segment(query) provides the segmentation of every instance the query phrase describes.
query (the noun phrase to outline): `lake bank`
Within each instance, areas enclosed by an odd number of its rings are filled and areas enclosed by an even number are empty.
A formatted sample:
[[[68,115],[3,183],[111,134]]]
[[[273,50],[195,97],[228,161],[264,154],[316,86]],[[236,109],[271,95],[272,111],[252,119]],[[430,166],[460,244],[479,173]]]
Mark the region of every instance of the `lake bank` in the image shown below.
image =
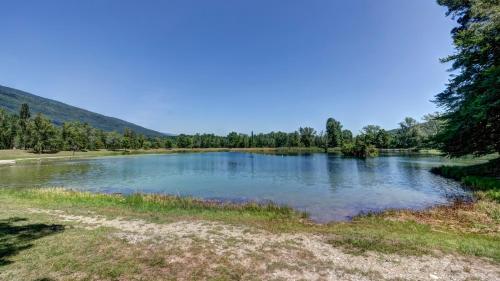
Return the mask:
[[[499,204],[484,198],[473,204],[457,204],[451,207],[436,207],[422,212],[388,211],[381,214],[355,217],[352,222],[316,224],[309,221],[301,214],[287,208],[228,205],[224,208],[210,203],[143,196],[104,195],[55,189],[17,190],[0,189],[0,227],[6,235],[0,247],[7,250],[2,257],[0,280],[33,280],[39,278],[49,278],[57,280],[94,279],[137,279],[160,280],[165,273],[176,279],[258,280],[293,279],[328,279],[359,280],[388,279],[416,279],[493,280],[499,276],[498,265],[500,261]],[[29,240],[18,236],[30,232]]]
[[[320,153],[324,152],[324,149],[316,147],[304,148],[295,148],[187,148],[157,149],[119,150],[104,150],[106,149],[90,151],[61,151],[53,153],[34,153],[30,151],[16,149],[4,150],[0,150],[0,160],[30,161],[47,160],[61,160],[80,159],[104,157],[149,154],[191,153],[212,152],[233,152],[266,153]],[[329,149],[330,153],[338,152],[338,149]]]
[[[75,159],[71,161],[45,161],[33,163],[21,162],[17,165],[0,167],[0,187],[64,187],[82,191],[129,194],[142,193],[171,194],[231,202],[274,202],[308,212],[314,221],[325,223],[330,221],[349,220],[360,213],[379,212],[388,209],[409,209],[420,210],[437,205],[450,203],[456,198],[470,200],[472,194],[458,183],[430,173],[429,168],[448,163],[439,156],[427,156],[392,155],[367,159],[343,157],[337,154],[314,153],[306,154],[297,154],[253,153],[232,151],[228,152],[194,153],[182,153],[113,157],[101,157],[89,159]]]
[[[276,148],[268,147],[262,148],[186,148],[158,149],[118,150],[111,150],[77,151],[61,151],[53,153],[35,153],[30,151],[17,149],[0,150],[0,161],[12,161],[23,162],[47,160],[62,160],[81,159],[105,157],[148,154],[161,154],[184,153],[219,152],[238,152],[259,153],[282,154],[317,153],[325,153],[324,148],[316,147],[280,147]],[[420,150],[410,149],[380,149],[381,154],[389,154],[394,153],[416,155],[441,155],[441,151],[430,149],[424,149]],[[329,148],[327,153],[333,153],[340,154],[340,148]]]

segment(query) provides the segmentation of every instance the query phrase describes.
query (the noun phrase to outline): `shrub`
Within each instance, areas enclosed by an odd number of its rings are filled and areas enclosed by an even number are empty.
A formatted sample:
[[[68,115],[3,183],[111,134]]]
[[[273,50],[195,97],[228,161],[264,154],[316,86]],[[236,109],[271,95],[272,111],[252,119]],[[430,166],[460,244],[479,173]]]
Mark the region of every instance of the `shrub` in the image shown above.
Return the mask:
[[[341,149],[342,154],[346,156],[349,156],[361,158],[374,157],[378,155],[378,149],[374,146],[370,144],[368,144],[368,145],[363,142],[356,140],[353,144],[353,142],[348,143],[344,143]]]

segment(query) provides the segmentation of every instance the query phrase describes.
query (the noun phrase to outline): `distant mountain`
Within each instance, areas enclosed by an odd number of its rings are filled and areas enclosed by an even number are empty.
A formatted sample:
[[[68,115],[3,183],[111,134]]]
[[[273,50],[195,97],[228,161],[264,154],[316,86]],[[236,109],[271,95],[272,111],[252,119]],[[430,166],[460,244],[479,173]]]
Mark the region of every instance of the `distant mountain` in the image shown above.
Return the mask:
[[[61,126],[63,122],[72,121],[76,121],[85,122],[94,127],[107,131],[117,131],[123,133],[125,128],[129,128],[138,133],[148,136],[164,136],[169,134],[160,133],[120,119],[96,113],[60,102],[38,96],[22,91],[0,85],[0,108],[6,109],[9,112],[18,114],[21,104],[26,103],[28,104],[33,115],[40,113],[51,119],[54,124]]]

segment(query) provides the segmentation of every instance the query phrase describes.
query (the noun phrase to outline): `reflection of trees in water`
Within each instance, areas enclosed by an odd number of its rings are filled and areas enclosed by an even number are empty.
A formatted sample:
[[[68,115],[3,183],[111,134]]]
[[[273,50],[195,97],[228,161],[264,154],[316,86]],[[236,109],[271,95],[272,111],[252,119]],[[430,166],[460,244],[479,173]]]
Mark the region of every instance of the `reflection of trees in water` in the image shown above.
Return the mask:
[[[369,188],[368,183],[376,183],[380,175],[374,170],[378,167],[376,163],[371,162],[372,159],[363,159],[347,157],[330,156],[326,162],[327,166],[328,177],[331,189],[334,190],[341,188]]]
[[[41,186],[50,184],[53,180],[79,176],[87,176],[91,170],[97,168],[90,163],[82,162],[76,163],[41,163],[26,165],[18,165],[7,167],[0,169],[0,186],[14,187],[19,186]]]
[[[298,177],[304,184],[308,185],[312,185],[314,184],[316,179],[315,174],[316,163],[317,159],[311,154],[304,154],[306,155],[293,156],[298,162],[298,174],[297,172]]]
[[[328,155],[325,159],[327,175],[328,175],[329,183],[331,189],[334,190],[337,188],[339,183],[343,181],[343,176],[342,165],[338,161],[337,157]]]

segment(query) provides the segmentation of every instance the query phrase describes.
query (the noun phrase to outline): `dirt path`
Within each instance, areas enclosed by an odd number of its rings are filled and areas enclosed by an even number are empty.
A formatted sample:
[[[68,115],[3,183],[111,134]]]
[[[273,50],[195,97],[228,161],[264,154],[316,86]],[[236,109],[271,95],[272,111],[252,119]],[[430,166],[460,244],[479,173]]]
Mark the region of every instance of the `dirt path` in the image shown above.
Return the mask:
[[[112,235],[135,245],[147,245],[177,250],[178,254],[171,257],[171,261],[188,267],[195,263],[224,259],[230,263],[251,272],[261,280],[420,280],[500,280],[500,269],[487,261],[477,258],[455,256],[449,255],[436,257],[432,256],[409,257],[374,253],[359,255],[350,254],[327,243],[326,238],[318,235],[300,234],[275,234],[243,226],[233,226],[215,222],[197,221],[184,221],[167,224],[148,223],[140,220],[110,219],[100,216],[82,216],[68,214],[62,211],[50,211],[30,208],[29,212],[44,213],[57,217],[62,221],[71,222],[88,229],[104,227],[115,229]],[[217,264],[211,264],[215,268]]]

